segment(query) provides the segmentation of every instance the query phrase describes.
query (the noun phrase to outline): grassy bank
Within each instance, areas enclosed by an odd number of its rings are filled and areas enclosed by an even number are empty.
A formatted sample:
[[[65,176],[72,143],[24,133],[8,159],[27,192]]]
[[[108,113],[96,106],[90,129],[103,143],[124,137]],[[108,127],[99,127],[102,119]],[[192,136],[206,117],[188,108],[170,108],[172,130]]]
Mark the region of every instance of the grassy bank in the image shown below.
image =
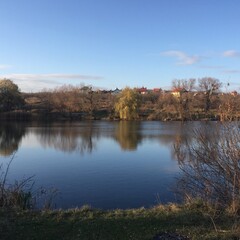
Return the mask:
[[[23,211],[0,209],[0,239],[22,239],[26,240],[41,239],[49,240],[58,239],[74,239],[88,240],[92,239],[101,240],[111,240],[115,239],[124,240],[134,239],[138,240],[145,239],[151,239],[159,233],[166,232],[177,233],[184,236],[188,236],[191,239],[240,239],[240,219],[235,215],[230,215],[226,212],[216,213],[216,211],[200,204],[184,205],[185,206],[172,205],[160,206],[149,209],[117,210],[107,211],[95,210],[85,207],[80,209],[48,211]]]

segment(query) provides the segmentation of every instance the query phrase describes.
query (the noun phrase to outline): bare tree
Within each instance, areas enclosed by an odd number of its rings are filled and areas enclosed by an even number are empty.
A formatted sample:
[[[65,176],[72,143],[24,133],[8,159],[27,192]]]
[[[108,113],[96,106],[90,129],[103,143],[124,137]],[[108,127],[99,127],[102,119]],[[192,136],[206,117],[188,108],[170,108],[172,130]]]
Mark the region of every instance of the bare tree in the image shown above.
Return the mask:
[[[237,113],[239,112],[238,105],[239,99],[240,101],[239,96],[232,95],[228,93],[226,93],[222,95],[220,99],[221,101],[219,105],[219,109],[220,119],[222,121],[230,121],[237,120]]]
[[[194,137],[190,142],[186,141],[175,144],[175,150],[178,157],[180,167],[183,171],[183,175],[180,182],[180,187],[185,194],[194,198],[199,197],[205,201],[210,203],[219,205],[223,207],[227,207],[236,213],[240,210],[240,143],[240,129],[238,125],[231,123],[233,124],[221,125],[213,129],[208,125],[202,128],[199,128],[194,131]]]
[[[189,79],[176,79],[172,81],[172,87],[173,91],[175,89],[184,89],[189,92],[190,91],[191,91],[195,88],[196,80],[197,79],[191,78]]]
[[[177,110],[178,110],[179,115],[182,120],[189,119],[190,117],[190,106],[193,98],[192,95],[192,91],[195,87],[196,80],[194,79],[177,79],[172,81],[172,87],[173,91],[178,91],[179,95],[178,96],[177,101],[175,101]]]
[[[200,91],[203,91],[204,93],[204,103],[205,101],[204,108],[205,112],[208,112],[210,110],[211,106],[211,99],[213,94],[217,92],[221,88],[222,84],[218,79],[209,77],[204,77],[206,78],[202,78],[198,79],[199,87]]]
[[[80,112],[83,107],[83,94],[80,88],[81,87],[75,87],[71,85],[63,85],[63,86],[56,88],[52,93],[52,97],[51,101],[55,109],[56,109],[61,112],[70,112],[68,113],[75,112]]]
[[[150,115],[148,119],[154,119],[165,120],[174,119],[177,113],[177,107],[175,103],[176,101],[175,97],[169,92],[165,93],[161,93],[158,98],[158,100],[153,110],[154,110],[153,114]]]

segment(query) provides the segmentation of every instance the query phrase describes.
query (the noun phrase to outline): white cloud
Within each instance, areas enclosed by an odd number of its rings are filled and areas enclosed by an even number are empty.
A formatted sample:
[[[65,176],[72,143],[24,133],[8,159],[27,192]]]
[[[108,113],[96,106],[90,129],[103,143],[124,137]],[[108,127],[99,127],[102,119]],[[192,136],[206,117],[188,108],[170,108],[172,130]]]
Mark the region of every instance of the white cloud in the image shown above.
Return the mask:
[[[161,55],[172,57],[176,57],[178,61],[177,64],[178,65],[192,65],[200,61],[200,56],[193,55],[191,56],[186,54],[185,52],[173,50],[169,50],[171,51],[166,51],[161,53]]]
[[[236,74],[240,73],[240,70],[233,69],[231,70],[227,70],[223,71],[223,73],[230,74]]]
[[[223,51],[223,56],[226,57],[240,57],[240,52],[239,52],[235,50],[228,50],[224,52]]]
[[[40,91],[45,88],[47,89],[52,88],[50,89],[60,86],[64,84],[73,84],[73,80],[79,81],[92,80],[96,80],[103,79],[103,77],[99,76],[88,75],[74,74],[60,74],[56,73],[54,74],[16,74],[0,75],[0,78],[7,78],[13,80],[19,87],[23,92],[35,92]]]

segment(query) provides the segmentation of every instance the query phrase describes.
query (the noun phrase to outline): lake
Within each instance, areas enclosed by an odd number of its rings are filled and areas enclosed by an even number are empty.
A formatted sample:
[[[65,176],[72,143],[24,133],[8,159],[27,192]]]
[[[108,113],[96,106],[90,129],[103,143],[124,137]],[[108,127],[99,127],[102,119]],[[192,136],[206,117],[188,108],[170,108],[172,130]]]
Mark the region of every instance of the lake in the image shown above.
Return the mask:
[[[5,167],[11,158],[11,154],[15,153],[8,176],[8,182],[25,178],[34,175],[35,187],[56,188],[59,193],[54,199],[55,208],[74,208],[87,204],[95,208],[110,209],[120,208],[124,209],[142,207],[150,207],[159,203],[176,202],[180,200],[174,192],[178,177],[181,173],[178,166],[178,162],[174,154],[174,143],[184,138],[191,138],[193,129],[201,124],[208,124],[213,128],[216,123],[190,122],[185,123],[177,122],[159,122],[155,121],[143,122],[126,122],[93,121],[89,122],[39,124],[35,123],[24,123],[1,124],[0,131],[0,161]]]

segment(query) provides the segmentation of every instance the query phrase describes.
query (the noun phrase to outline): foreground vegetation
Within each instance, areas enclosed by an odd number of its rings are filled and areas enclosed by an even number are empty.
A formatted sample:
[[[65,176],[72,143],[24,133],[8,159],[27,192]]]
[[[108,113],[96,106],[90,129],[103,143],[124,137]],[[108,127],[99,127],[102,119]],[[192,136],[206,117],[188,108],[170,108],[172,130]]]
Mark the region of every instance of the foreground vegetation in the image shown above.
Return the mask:
[[[25,239],[23,240],[41,239],[50,240],[54,239],[109,240],[115,239],[124,240],[134,239],[139,240],[144,239],[149,240],[154,238],[154,236],[163,232],[175,233],[193,240],[216,239],[240,239],[240,219],[234,215],[230,215],[225,211],[220,212],[215,209],[208,207],[199,201],[192,204],[187,204],[183,206],[170,204],[165,206],[159,206],[149,209],[116,210],[108,211],[94,210],[88,207],[84,207],[79,209],[50,211],[25,211],[0,209],[0,238],[9,240]]]
[[[93,209],[88,206],[84,206],[80,208],[65,210],[51,210],[51,202],[47,201],[50,204],[44,204],[39,211],[36,207],[36,198],[33,194],[32,188],[28,185],[32,180],[31,178],[9,185],[7,182],[7,175],[11,161],[1,176],[0,181],[0,239],[3,240],[43,240],[61,239],[68,240],[131,240],[171,239],[214,240],[240,240],[240,215],[239,208],[234,211],[232,207],[226,207],[229,205],[220,205],[216,201],[211,203],[205,199],[199,198],[194,199],[188,198],[188,201],[181,205],[177,204],[158,205],[148,209],[143,208],[124,210],[105,210]],[[166,235],[166,232],[174,237],[168,238],[154,238],[157,236]]]

